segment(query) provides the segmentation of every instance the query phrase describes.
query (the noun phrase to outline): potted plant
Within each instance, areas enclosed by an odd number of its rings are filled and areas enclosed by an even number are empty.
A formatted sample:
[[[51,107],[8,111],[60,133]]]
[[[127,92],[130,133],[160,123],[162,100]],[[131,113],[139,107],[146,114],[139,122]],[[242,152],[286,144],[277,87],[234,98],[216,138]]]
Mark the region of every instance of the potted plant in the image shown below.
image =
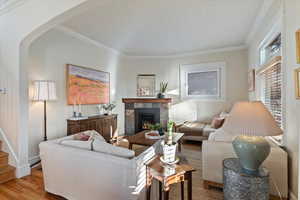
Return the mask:
[[[173,163],[175,161],[176,157],[176,150],[177,144],[175,143],[173,143],[173,130],[174,122],[170,122],[172,121],[168,122],[168,126],[167,137],[165,142],[163,142],[163,158],[164,162],[169,163]]]
[[[168,82],[161,82],[160,84],[160,88],[159,92],[157,96],[157,98],[165,98],[165,94],[168,86]]]
[[[159,123],[155,124],[153,124],[149,125],[150,130],[153,131],[157,131],[155,132],[159,133],[160,136],[164,135],[164,132],[161,124]]]

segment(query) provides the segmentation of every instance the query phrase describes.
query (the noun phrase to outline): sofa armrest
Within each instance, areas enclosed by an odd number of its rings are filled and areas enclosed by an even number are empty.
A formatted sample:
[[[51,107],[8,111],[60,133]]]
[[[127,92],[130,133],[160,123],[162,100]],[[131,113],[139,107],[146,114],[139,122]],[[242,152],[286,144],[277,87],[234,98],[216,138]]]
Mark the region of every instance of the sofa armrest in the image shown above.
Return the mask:
[[[203,142],[202,147],[202,161],[203,179],[209,181],[222,184],[223,182],[223,159],[228,158],[236,157],[235,153],[232,146],[231,142],[222,142],[212,141],[208,140]],[[270,174],[270,192],[272,195],[279,196],[279,191],[285,199],[288,195],[288,176],[287,161],[288,157],[285,151],[276,145],[272,145],[271,152],[268,158],[264,161],[263,166],[269,170]]]

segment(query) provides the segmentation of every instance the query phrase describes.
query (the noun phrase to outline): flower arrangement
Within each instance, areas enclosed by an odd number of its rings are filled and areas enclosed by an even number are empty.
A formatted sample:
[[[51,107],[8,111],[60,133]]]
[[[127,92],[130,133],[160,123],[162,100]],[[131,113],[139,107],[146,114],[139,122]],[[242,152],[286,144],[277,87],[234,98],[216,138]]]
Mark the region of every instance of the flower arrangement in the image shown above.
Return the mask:
[[[109,103],[108,104],[104,104],[103,103],[102,108],[107,112],[105,113],[106,115],[111,114],[112,110],[117,106],[113,103]]]

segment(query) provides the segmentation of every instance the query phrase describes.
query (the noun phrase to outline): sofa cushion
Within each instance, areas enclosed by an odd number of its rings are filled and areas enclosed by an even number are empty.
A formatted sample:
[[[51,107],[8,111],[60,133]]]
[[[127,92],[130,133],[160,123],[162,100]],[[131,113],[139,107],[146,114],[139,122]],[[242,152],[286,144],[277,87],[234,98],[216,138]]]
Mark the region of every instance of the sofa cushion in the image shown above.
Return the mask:
[[[104,141],[100,140],[96,138],[95,138],[92,144],[93,148],[93,151],[110,154],[116,156],[130,159],[134,157],[135,156],[135,152],[131,150],[124,148],[115,146]]]
[[[203,136],[207,138],[209,137],[211,133],[215,132],[217,129],[214,128],[210,125],[205,125],[205,127],[203,129]]]
[[[229,113],[223,111],[223,113],[222,111],[219,115],[219,117],[224,119],[228,117],[229,115]]]
[[[184,135],[201,135],[204,127],[205,125],[206,124],[201,122],[195,121],[191,121],[193,122],[186,122],[180,126],[179,126],[177,130],[178,132],[187,133]]]
[[[90,135],[89,140],[92,140],[97,139],[101,141],[106,142],[106,141],[102,135],[96,131],[94,130],[90,130],[88,131],[82,132],[89,135],[89,137]]]
[[[62,140],[60,143],[60,144],[71,147],[83,149],[88,150],[92,150],[92,141],[85,141],[77,140],[73,140],[65,139],[67,140]]]

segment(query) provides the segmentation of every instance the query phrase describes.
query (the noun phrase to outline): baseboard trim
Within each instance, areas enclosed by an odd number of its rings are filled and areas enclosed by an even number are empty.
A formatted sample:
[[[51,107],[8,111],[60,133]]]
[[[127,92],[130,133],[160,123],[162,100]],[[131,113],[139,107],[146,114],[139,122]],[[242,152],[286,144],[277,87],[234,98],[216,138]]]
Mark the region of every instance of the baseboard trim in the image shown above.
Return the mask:
[[[39,161],[40,159],[40,157],[38,156],[34,156],[30,158],[29,159],[29,164],[31,165]]]
[[[31,174],[31,169],[29,163],[21,166],[18,166],[16,169],[16,178],[20,178]]]
[[[289,193],[289,200],[298,200],[298,199],[295,194],[291,191]]]

